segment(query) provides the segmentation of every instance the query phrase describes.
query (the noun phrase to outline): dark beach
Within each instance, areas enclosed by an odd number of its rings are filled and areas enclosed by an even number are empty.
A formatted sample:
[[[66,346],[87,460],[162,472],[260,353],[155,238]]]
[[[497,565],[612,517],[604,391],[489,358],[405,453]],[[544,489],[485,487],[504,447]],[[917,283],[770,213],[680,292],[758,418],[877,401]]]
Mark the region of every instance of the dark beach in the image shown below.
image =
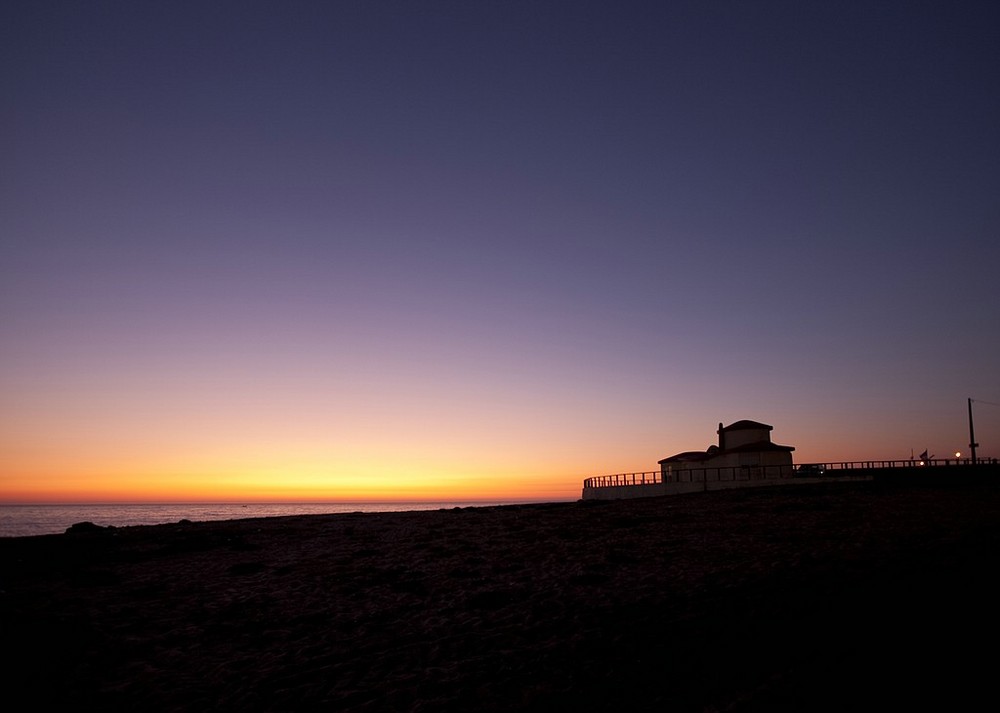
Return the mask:
[[[425,512],[309,516],[76,531],[63,535],[0,540],[0,601],[6,701],[29,701],[32,709],[56,705],[82,710],[205,711],[513,711],[536,710],[815,711],[966,707],[993,693],[1000,586],[994,580],[1000,557],[1000,488],[990,485],[830,483],[611,502],[586,502],[457,509]]]

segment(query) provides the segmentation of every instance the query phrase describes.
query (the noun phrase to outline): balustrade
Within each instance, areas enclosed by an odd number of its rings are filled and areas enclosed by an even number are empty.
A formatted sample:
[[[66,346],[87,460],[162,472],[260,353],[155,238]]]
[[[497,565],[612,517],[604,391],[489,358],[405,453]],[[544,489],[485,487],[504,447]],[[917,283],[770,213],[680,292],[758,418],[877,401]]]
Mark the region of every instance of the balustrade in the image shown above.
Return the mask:
[[[611,474],[591,477],[584,480],[584,488],[597,488],[668,483],[689,483],[792,478],[849,475],[851,471],[894,468],[925,467],[971,464],[970,459],[911,460],[880,460],[868,461],[746,466],[721,466],[702,468],[675,468],[666,472],[654,471]]]

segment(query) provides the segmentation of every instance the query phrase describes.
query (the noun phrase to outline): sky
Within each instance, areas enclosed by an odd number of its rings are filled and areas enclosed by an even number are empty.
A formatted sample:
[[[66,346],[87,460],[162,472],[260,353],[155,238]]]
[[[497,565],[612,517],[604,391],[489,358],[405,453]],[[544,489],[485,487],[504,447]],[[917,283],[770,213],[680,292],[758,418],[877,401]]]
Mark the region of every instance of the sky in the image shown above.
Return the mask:
[[[228,500],[575,499],[586,476],[657,469],[658,459],[715,443],[717,423],[750,419],[772,424],[774,442],[794,446],[797,463],[968,454],[968,398],[972,398],[980,457],[1000,455],[1000,5],[993,1],[679,2],[296,2],[63,2],[7,0],[0,9],[0,498],[8,502]]]

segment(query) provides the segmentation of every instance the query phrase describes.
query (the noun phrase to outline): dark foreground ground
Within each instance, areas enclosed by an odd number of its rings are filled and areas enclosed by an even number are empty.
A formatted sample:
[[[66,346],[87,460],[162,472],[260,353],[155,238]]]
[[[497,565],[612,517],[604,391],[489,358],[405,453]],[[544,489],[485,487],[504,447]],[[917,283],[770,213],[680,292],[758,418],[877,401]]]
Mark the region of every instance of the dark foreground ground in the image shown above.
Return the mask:
[[[167,711],[571,711],[803,711],[957,709],[995,705],[1000,601],[1000,488],[986,485],[934,486],[829,483],[606,503],[568,503],[404,513],[315,516],[153,526],[0,541],[0,637],[4,709],[39,709]]]

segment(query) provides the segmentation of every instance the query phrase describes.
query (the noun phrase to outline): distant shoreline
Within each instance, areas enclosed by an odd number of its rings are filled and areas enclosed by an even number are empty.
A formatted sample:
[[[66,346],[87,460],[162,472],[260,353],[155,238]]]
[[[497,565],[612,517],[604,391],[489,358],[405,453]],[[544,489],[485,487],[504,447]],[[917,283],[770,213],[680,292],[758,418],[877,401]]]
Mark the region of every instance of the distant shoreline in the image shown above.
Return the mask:
[[[425,500],[415,501],[284,502],[158,503],[17,504],[0,504],[0,537],[15,537],[60,534],[77,522],[91,522],[103,526],[123,527],[164,524],[181,520],[204,521],[313,514],[332,514],[357,511],[367,512],[417,511],[463,507],[484,507],[505,504],[526,504],[545,501],[525,500],[488,500],[444,501]]]

